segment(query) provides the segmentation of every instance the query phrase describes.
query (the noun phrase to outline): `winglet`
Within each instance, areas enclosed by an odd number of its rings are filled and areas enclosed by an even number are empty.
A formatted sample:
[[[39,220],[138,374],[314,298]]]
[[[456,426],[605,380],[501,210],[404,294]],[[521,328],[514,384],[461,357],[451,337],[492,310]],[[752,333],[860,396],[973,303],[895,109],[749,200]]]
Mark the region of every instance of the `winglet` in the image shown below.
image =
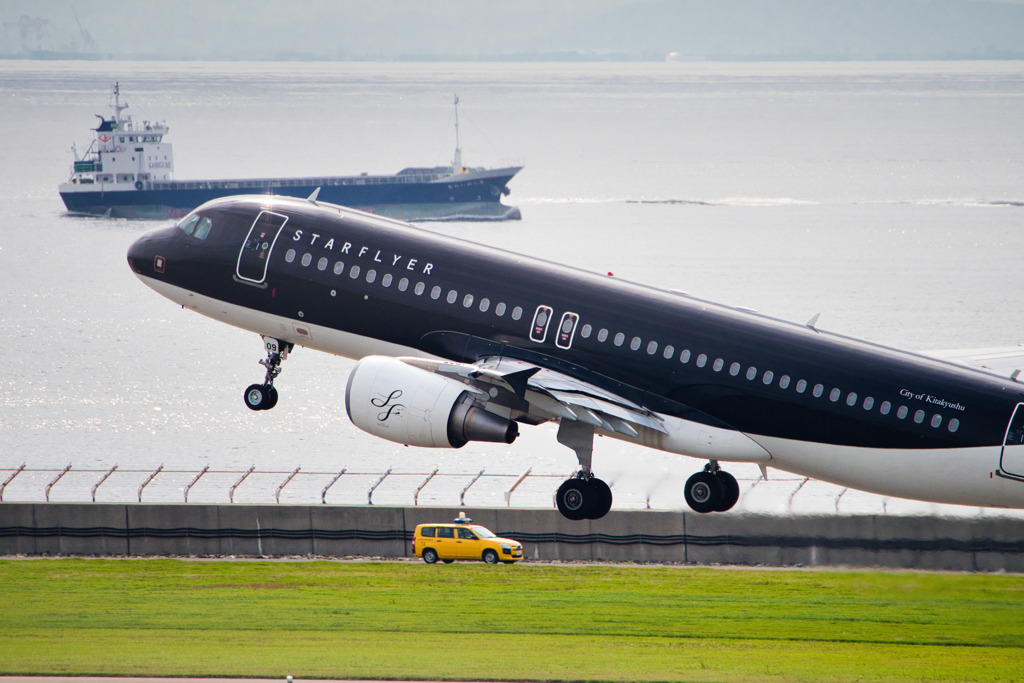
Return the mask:
[[[307,201],[315,205],[316,205],[316,201],[321,188],[319,185],[307,199]]]
[[[815,331],[817,331],[816,325],[821,314],[820,312],[813,315],[811,319],[808,320],[805,326]]]

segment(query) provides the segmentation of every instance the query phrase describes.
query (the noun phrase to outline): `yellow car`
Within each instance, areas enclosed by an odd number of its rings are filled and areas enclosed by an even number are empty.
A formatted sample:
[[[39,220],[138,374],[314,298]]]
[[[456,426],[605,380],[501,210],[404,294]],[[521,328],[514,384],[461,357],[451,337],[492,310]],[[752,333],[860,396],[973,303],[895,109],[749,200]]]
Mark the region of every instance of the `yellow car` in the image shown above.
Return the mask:
[[[413,542],[413,554],[431,565],[440,559],[447,564],[456,560],[474,560],[492,564],[500,562],[508,564],[521,560],[523,556],[522,545],[517,541],[499,537],[483,526],[472,524],[472,520],[460,516],[460,520],[450,523],[421,524],[416,526]]]

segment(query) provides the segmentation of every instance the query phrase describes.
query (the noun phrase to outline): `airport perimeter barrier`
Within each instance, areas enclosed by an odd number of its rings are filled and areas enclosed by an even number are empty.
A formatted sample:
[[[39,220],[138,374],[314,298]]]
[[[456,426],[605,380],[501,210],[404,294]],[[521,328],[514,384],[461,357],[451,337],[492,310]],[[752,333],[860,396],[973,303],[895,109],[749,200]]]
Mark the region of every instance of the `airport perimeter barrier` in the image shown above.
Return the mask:
[[[474,521],[524,544],[525,560],[827,567],[833,566],[1000,572],[1024,572],[1024,520],[1009,518],[896,517],[883,515],[837,516],[774,516],[651,511],[613,511],[600,520],[572,522],[553,510],[510,508],[249,505],[36,503],[0,503],[0,555],[58,556],[344,557],[348,556],[411,557],[411,541],[416,524],[450,521],[463,512]]]

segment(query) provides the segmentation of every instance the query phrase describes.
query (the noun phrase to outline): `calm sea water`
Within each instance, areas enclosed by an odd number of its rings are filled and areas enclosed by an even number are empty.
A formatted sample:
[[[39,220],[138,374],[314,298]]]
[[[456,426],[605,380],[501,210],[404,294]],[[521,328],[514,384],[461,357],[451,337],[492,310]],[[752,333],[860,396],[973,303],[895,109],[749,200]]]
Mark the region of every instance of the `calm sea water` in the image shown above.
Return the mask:
[[[799,321],[821,312],[819,327],[915,350],[1024,344],[1024,132],[1024,63],[718,64],[269,64],[0,62],[0,332],[4,352],[0,375],[0,485],[23,463],[3,500],[42,500],[55,469],[72,468],[50,491],[50,500],[89,500],[103,472],[119,467],[97,491],[98,501],[130,501],[157,466],[165,469],[145,490],[145,502],[176,501],[201,469],[210,468],[190,492],[190,502],[225,502],[246,469],[257,468],[234,492],[235,502],[272,502],[285,474],[303,468],[281,493],[281,502],[312,503],[343,467],[347,473],[328,490],[327,502],[360,504],[389,467],[372,500],[379,504],[407,504],[435,467],[441,473],[420,491],[419,504],[455,505],[464,486],[468,505],[504,505],[503,492],[531,467],[532,473],[511,498],[514,505],[551,505],[551,491],[576,466],[572,452],[557,445],[551,427],[528,428],[513,446],[471,445],[455,452],[405,448],[362,434],[345,417],[342,392],[352,362],[299,348],[283,367],[278,408],[254,415],[242,405],[241,390],[263,376],[261,339],[183,311],[139,283],[124,263],[128,244],[160,223],[66,217],[56,187],[68,174],[72,141],[84,150],[116,80],[136,117],[168,121],[178,179],[395,172],[407,166],[449,163],[455,143],[451,99],[459,93],[463,157],[470,166],[525,162],[507,201],[522,208],[521,222],[427,224],[427,228]],[[681,483],[703,463],[600,439],[594,465],[613,484],[617,507],[682,508]],[[884,499],[783,475],[754,485],[758,469],[738,466],[744,493],[737,510],[764,512],[978,512]]]

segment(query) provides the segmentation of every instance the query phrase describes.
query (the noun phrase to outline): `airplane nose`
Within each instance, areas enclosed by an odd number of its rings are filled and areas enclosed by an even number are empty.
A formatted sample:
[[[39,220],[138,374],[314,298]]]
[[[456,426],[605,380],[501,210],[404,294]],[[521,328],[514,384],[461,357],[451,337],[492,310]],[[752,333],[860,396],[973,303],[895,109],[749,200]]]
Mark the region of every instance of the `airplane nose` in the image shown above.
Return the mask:
[[[153,234],[147,234],[136,240],[128,249],[127,258],[129,265],[138,276],[151,276],[164,273],[166,262],[165,257],[159,254],[157,248],[160,240],[156,239]]]

